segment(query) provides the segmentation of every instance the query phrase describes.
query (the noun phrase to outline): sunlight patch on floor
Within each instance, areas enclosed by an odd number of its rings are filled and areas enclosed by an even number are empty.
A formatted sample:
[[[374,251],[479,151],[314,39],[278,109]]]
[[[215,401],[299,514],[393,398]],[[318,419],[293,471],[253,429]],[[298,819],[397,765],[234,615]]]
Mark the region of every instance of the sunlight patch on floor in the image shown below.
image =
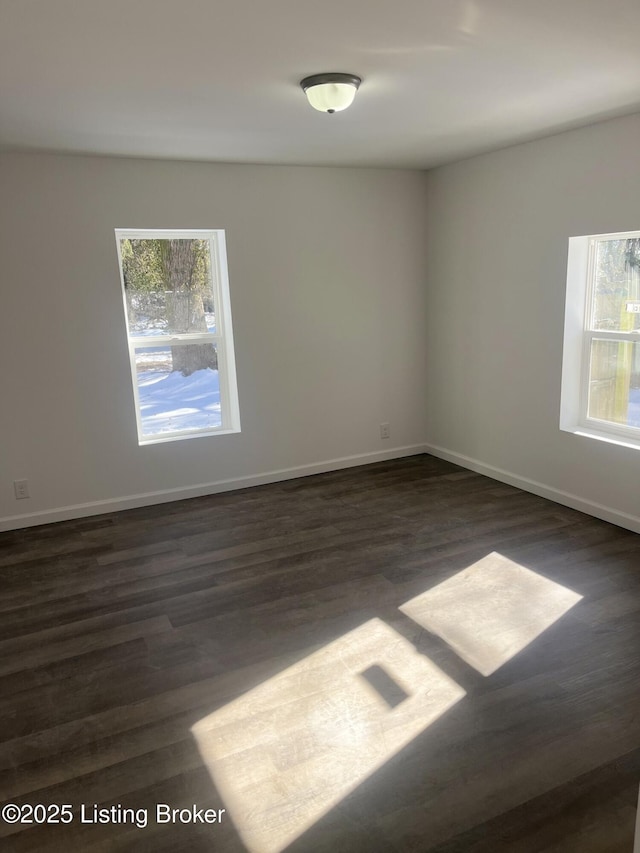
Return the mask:
[[[192,731],[203,759],[245,845],[251,853],[279,853],[463,697],[466,692],[402,636],[379,619],[372,619],[193,725]]]
[[[401,611],[432,634],[439,636],[465,661],[485,676],[489,676],[528,645],[582,599],[581,595],[542,576],[497,553],[493,552],[453,577],[402,605]]]

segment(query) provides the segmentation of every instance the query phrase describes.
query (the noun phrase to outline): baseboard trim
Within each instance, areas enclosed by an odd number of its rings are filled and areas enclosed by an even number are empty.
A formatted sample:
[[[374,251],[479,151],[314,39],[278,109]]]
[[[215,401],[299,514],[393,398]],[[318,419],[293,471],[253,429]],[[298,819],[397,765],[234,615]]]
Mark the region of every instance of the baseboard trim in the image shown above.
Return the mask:
[[[582,498],[574,494],[562,491],[533,480],[487,464],[466,456],[435,445],[425,444],[424,452],[504,483],[514,486],[523,490],[611,523],[636,533],[640,533],[640,517],[630,515]]]
[[[432,455],[483,475],[601,519],[640,534],[640,517],[633,516],[521,476],[436,445],[425,444],[408,446],[360,454],[234,478],[189,486],[61,507],[42,511],[0,518],[0,532],[170,502],[272,483],[425,453]]]
[[[0,518],[0,532],[113,512],[198,497],[322,473],[415,455],[428,452],[424,445],[413,445],[355,455],[298,466],[191,486],[138,494],[117,498],[72,505],[36,512]]]

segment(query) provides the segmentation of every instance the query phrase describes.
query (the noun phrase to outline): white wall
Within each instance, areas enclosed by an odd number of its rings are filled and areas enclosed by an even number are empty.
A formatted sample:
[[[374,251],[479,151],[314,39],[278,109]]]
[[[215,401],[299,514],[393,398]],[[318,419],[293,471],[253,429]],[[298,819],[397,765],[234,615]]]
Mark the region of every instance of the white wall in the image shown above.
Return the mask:
[[[569,236],[640,229],[640,116],[634,115],[503,150],[432,171],[428,176],[427,272],[429,304],[427,323],[427,442],[439,454],[640,530],[640,456],[637,451],[558,431],[567,250]]]
[[[0,390],[0,525],[6,528],[158,500],[211,490],[209,485],[291,468],[336,467],[344,456],[365,462],[418,449],[424,438],[425,290],[425,215],[424,174],[407,171],[219,165],[74,156],[6,154],[0,156],[1,357]],[[114,233],[114,228],[226,228],[242,433],[138,447]],[[32,497],[19,503],[13,497],[13,479],[28,478]],[[391,423],[391,441],[379,440],[379,423]]]

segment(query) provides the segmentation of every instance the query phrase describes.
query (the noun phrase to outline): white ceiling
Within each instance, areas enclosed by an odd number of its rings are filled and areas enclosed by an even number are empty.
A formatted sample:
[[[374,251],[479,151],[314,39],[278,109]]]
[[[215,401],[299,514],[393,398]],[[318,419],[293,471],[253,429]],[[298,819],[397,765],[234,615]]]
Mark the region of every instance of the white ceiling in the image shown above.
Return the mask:
[[[296,0],[0,0],[0,145],[4,147],[235,162],[426,167],[611,116],[640,110],[640,0]],[[297,84],[302,77],[329,70],[359,74],[364,80],[353,106],[343,114],[327,115],[312,110]]]

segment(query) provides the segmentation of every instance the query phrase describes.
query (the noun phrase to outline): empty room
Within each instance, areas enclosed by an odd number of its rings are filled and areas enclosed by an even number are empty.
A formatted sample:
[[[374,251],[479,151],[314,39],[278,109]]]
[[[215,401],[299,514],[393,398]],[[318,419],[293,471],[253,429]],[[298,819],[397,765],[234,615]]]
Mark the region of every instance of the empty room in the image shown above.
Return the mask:
[[[396,3],[234,0],[0,0],[0,851],[181,853],[640,853],[640,57],[638,0],[531,2],[516,0],[400,0]]]

